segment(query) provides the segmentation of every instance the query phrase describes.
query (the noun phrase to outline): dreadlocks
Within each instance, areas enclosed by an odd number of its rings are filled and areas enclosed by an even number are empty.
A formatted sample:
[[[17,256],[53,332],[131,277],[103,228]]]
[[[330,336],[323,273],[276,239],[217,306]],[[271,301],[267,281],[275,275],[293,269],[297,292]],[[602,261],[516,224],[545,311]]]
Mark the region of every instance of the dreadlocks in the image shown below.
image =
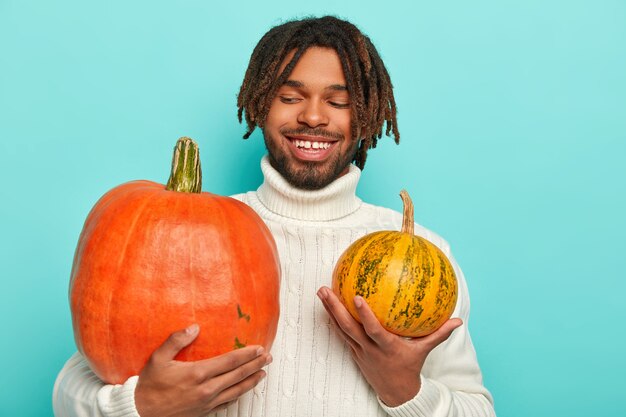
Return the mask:
[[[362,140],[353,160],[359,168],[364,169],[368,149],[376,147],[377,142],[382,136],[383,126],[386,122],[386,136],[392,133],[397,144],[400,138],[397,126],[395,100],[389,75],[382,61],[370,39],[351,23],[331,16],[319,18],[309,18],[287,22],[273,28],[264,35],[253,51],[238,97],[238,117],[240,124],[245,113],[247,128],[244,139],[249,138],[257,125],[263,125],[267,116],[271,102],[280,86],[286,81],[300,58],[309,47],[313,46],[334,48],[340,58],[351,100],[351,136]],[[282,72],[278,73],[281,65],[291,51],[295,53]]]

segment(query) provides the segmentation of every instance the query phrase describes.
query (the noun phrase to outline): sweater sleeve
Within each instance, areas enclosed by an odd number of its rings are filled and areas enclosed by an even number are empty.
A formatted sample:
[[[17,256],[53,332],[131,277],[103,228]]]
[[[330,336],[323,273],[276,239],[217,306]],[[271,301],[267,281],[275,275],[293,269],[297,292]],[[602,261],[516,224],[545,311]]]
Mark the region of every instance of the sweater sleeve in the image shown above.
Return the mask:
[[[58,417],[140,417],[135,408],[134,393],[138,377],[134,376],[128,379],[123,385],[108,385],[103,382],[92,372],[84,358],[80,353],[75,353],[66,363],[56,379],[53,392],[53,405],[54,415]]]
[[[423,367],[421,377],[421,389],[415,397],[407,402],[396,407],[387,407],[379,398],[379,403],[385,412],[393,417],[495,417],[495,413],[492,396],[483,385],[482,376],[468,329],[469,311],[470,301],[466,281],[460,268],[450,253],[447,244],[443,244],[442,250],[449,258],[454,268],[458,280],[459,294],[457,305],[452,317],[458,317],[462,319],[464,324],[455,330],[449,338],[430,353]]]

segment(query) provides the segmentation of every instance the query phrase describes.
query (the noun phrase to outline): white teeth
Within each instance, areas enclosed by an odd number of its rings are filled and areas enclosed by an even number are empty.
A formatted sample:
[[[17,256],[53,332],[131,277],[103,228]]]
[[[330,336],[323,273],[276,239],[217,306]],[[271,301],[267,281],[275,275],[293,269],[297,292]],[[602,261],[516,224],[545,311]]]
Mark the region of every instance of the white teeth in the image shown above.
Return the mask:
[[[330,143],[326,142],[315,142],[298,140],[294,140],[294,144],[299,148],[311,149],[328,149],[331,145]]]

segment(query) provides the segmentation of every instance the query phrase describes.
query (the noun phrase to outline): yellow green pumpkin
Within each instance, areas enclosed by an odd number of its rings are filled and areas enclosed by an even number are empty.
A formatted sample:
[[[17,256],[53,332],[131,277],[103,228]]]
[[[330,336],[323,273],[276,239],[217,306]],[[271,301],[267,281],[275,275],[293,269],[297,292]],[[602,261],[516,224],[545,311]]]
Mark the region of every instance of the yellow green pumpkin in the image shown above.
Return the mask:
[[[408,337],[421,337],[433,332],[449,319],[455,307],[458,294],[457,280],[453,267],[444,253],[436,246],[425,238],[414,235],[413,205],[407,192],[403,190],[401,194],[404,206],[402,231],[380,231],[369,234],[359,239],[347,248],[338,261],[333,274],[332,289],[355,319],[360,320],[353,302],[356,295],[364,298],[384,328],[393,333]]]

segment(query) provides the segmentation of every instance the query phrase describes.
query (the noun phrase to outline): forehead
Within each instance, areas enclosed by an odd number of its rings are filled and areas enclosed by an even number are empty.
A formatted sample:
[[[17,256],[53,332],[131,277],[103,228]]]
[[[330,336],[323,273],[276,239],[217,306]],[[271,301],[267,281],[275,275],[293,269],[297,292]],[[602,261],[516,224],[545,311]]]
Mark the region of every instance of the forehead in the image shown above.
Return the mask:
[[[346,85],[345,77],[342,66],[340,57],[333,48],[313,46],[307,49],[301,56],[288,78],[290,80],[299,81],[305,84],[317,84],[325,86],[336,84]],[[294,56],[296,51],[294,50],[289,53],[281,64],[279,73],[281,73]]]

